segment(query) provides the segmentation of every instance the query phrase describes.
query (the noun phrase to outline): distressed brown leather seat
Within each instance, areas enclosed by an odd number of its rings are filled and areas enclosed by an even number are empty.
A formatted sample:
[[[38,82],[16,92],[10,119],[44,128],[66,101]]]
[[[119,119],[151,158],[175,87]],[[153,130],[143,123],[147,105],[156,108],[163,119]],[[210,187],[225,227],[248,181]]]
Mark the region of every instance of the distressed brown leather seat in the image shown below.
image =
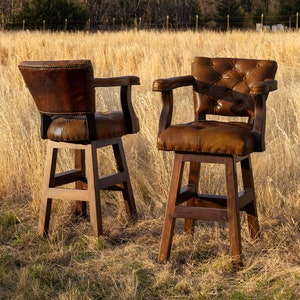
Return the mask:
[[[127,134],[137,133],[139,129],[139,123],[132,106],[131,99],[131,91],[132,85],[139,85],[139,78],[134,76],[128,76],[109,78],[94,78],[93,68],[90,60],[65,60],[63,61],[24,61],[19,64],[20,71],[41,115],[41,137],[48,140],[42,195],[40,208],[38,230],[40,234],[47,235],[49,230],[51,206],[53,198],[77,201],[77,213],[86,216],[86,203],[89,203],[89,212],[92,231],[97,236],[103,234],[100,197],[100,190],[112,190],[122,192],[127,212],[132,220],[137,220],[136,208],[121,138]],[[96,112],[95,101],[95,87],[120,86],[120,101],[123,111]],[[107,176],[99,177],[97,153],[97,148],[112,146],[116,162],[117,172]],[[64,172],[56,173],[56,166],[58,150],[64,148],[75,150],[75,168]],[[65,188],[64,184],[75,182],[75,189]]]
[[[185,232],[193,232],[195,220],[222,221],[228,221],[230,240],[230,252],[234,265],[242,265],[242,254],[240,226],[240,211],[246,211],[248,218],[248,225],[251,237],[255,238],[259,232],[255,194],[250,156],[251,152],[260,152],[265,150],[265,131],[266,101],[269,92],[277,89],[277,82],[274,78],[277,68],[276,61],[249,59],[196,57],[192,65],[191,75],[164,79],[158,79],[153,82],[153,91],[161,92],[163,105],[159,123],[159,128],[157,144],[159,150],[176,152],[173,171],[163,227],[159,257],[159,262],[164,262],[169,258],[174,230],[174,225],[176,218],[185,218]],[[206,163],[225,164],[225,170],[227,191],[226,195],[207,195],[199,191],[200,163]],[[194,103],[194,120],[184,124],[172,124],[173,102],[173,89],[184,86],[192,86]],[[238,191],[237,163],[240,163],[243,186],[242,191]],[[186,162],[190,163],[189,173],[186,186],[182,182],[184,166]]]

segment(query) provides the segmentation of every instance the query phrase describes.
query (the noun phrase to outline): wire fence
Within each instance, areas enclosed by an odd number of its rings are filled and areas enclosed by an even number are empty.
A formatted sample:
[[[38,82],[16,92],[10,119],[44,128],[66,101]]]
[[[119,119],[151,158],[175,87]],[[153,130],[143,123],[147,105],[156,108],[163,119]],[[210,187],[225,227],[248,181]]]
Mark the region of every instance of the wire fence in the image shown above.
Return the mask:
[[[298,30],[299,26],[299,15],[297,12],[295,15],[287,16],[289,15],[272,17],[262,15],[258,17],[248,17],[250,18],[231,16],[227,15],[226,17],[216,19],[218,20],[201,18],[197,15],[189,18],[189,20],[179,20],[175,17],[167,15],[155,21],[148,21],[141,18],[136,18],[126,23],[118,21],[116,18],[107,19],[103,21],[87,20],[78,20],[50,21],[46,20],[38,21],[29,21],[23,20],[20,22],[14,22],[2,21],[0,26],[1,30],[38,30],[43,31],[47,30],[56,31],[72,31],[77,30],[92,31],[102,31],[137,30],[164,30],[168,31],[185,30],[195,30],[195,31],[207,29],[218,30],[229,30],[237,28],[243,30]]]

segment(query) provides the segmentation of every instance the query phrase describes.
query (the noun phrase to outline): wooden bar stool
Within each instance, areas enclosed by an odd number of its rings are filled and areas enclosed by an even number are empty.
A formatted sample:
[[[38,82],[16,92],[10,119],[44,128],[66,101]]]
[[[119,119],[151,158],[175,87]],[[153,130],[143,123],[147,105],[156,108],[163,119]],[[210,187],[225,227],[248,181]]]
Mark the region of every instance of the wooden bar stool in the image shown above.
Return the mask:
[[[248,225],[251,237],[256,238],[259,233],[259,227],[250,154],[254,152],[260,152],[265,150],[265,132],[266,102],[269,92],[277,89],[277,82],[274,78],[277,70],[277,65],[275,61],[237,58],[219,58],[197,57],[193,61],[191,75],[162,79],[158,79],[153,82],[153,91],[161,92],[163,106],[159,122],[159,128],[157,144],[159,150],[175,152],[174,164],[162,233],[159,257],[159,262],[166,262],[170,256],[175,220],[179,218],[185,218],[185,232],[193,233],[195,220],[222,221],[228,221],[230,241],[230,254],[234,265],[238,266],[242,265],[242,256],[240,217],[240,211],[246,211],[248,218]],[[227,191],[226,195],[218,195],[204,194],[199,191],[200,167],[203,163],[221,164],[225,166],[226,185]],[[188,123],[172,125],[173,101],[173,89],[189,85],[193,88],[194,110],[195,120]],[[190,165],[188,180],[188,184],[182,186],[183,169],[186,162]],[[243,190],[238,192],[237,164],[241,166]],[[240,117],[246,117],[245,121]]]
[[[131,99],[131,86],[139,84],[139,78],[134,76],[127,76],[108,78],[94,78],[93,68],[90,60],[65,60],[63,61],[24,61],[19,64],[20,71],[41,115],[41,137],[48,140],[42,194],[39,217],[38,232],[42,235],[48,235],[52,200],[56,199],[77,200],[77,213],[86,215],[86,203],[89,203],[89,212],[92,231],[95,236],[103,235],[100,195],[100,190],[109,190],[122,192],[127,213],[132,221],[136,221],[137,217],[136,207],[121,137],[127,134],[138,133],[139,123],[132,106]],[[120,95],[121,111],[95,112],[95,87],[110,87],[112,86],[120,86]],[[110,175],[99,177],[97,149],[109,146],[113,148],[117,171]],[[72,149],[75,153],[74,169],[62,172],[56,173],[57,158],[59,149]],[[75,188],[67,188],[62,186],[75,182]]]

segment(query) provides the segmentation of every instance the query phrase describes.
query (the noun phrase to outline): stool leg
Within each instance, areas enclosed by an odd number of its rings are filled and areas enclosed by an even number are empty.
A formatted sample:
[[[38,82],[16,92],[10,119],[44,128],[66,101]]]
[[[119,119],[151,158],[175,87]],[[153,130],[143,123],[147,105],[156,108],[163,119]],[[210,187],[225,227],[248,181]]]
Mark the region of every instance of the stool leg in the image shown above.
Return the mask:
[[[190,164],[189,177],[188,183],[189,187],[193,187],[193,191],[196,193],[198,193],[199,182],[200,172],[200,163],[196,162],[191,162]],[[192,234],[194,231],[195,220],[193,219],[188,219],[186,218],[184,222],[184,231],[189,234]],[[192,198],[190,201],[189,199],[186,203],[187,206],[195,206],[194,200]]]
[[[78,169],[82,171],[82,178],[86,178],[85,158],[85,152],[86,151],[82,150],[75,149],[75,169]],[[78,217],[86,218],[87,216],[87,210],[86,202],[84,201],[76,201],[76,205],[75,216],[80,216]],[[75,184],[75,188],[78,189],[87,189],[87,185],[85,182],[81,181],[76,181]]]
[[[43,236],[47,236],[49,232],[50,214],[51,213],[52,199],[48,197],[48,189],[54,186],[55,177],[55,173],[58,149],[54,147],[53,143],[50,141],[48,141],[47,148],[45,163],[44,174],[42,193],[39,215],[38,229],[38,233]]]
[[[137,212],[134,197],[131,183],[128,170],[125,154],[121,138],[118,143],[113,145],[113,150],[115,158],[117,164],[117,168],[120,173],[122,172],[125,173],[125,181],[122,183],[123,187],[122,192],[126,210],[127,213],[130,217],[131,221],[135,222],[137,219]]]
[[[92,142],[91,144],[86,145],[86,151],[85,155],[86,163],[85,161],[86,167],[86,173],[88,185],[88,193],[90,213],[90,221],[92,230],[95,236],[103,235],[102,221],[101,208],[100,196],[99,183],[98,185],[99,179],[98,169],[97,150],[96,143]]]
[[[171,179],[169,195],[167,203],[162,234],[160,248],[159,259],[158,259],[161,264],[167,261],[170,255],[171,248],[174,231],[175,220],[174,216],[174,212],[176,204],[176,199],[179,192],[181,183],[184,165],[183,156],[182,154],[175,154],[175,158],[174,163],[172,177]]]
[[[233,157],[226,157],[225,160],[226,184],[227,186],[227,204],[228,218],[228,222],[230,241],[230,253],[232,261],[235,266],[242,266],[242,260],[241,256],[242,252],[241,239],[240,216],[237,200],[238,196],[237,175],[236,168],[236,164]]]
[[[242,161],[241,162],[242,177],[243,181],[244,188],[252,191],[253,195],[253,200],[245,207],[246,213],[247,211],[248,227],[251,238],[256,239],[259,235],[259,230],[260,232],[259,226],[257,210],[255,193],[253,176],[252,167],[250,156],[248,158]]]

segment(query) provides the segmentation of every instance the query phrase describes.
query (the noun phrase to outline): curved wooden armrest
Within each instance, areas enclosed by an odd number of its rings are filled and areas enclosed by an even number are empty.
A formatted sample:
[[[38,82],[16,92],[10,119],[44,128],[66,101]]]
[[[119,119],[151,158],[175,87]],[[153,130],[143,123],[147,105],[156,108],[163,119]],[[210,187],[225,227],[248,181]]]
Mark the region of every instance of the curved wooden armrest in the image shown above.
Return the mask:
[[[172,120],[173,110],[173,89],[185,86],[189,86],[194,84],[194,77],[191,75],[184,76],[174,77],[163,79],[156,79],[153,83],[152,90],[157,92],[161,92],[162,108],[160,116],[158,134],[159,134],[168,127],[170,126]]]
[[[139,130],[139,121],[137,117],[132,104],[131,93],[132,85],[139,85],[140,81],[139,77],[133,76],[119,76],[121,77],[101,78],[94,78],[94,87],[107,87],[120,86],[120,100],[126,126],[126,134],[137,133]]]
[[[154,91],[161,92],[165,91],[169,91],[176,88],[186,86],[193,85],[194,83],[194,76],[190,75],[186,75],[188,76],[182,76],[169,78],[163,79],[157,79],[153,82],[152,89]]]
[[[140,85],[140,81],[139,77],[133,76],[119,76],[121,77],[102,78],[94,78],[94,87],[105,87],[120,86]]]
[[[253,133],[254,135],[256,148],[253,150],[260,152],[265,150],[265,143],[266,109],[266,102],[268,95],[268,93],[277,89],[277,81],[273,79],[268,79],[264,81],[252,84],[250,93],[254,96],[254,103],[255,117],[253,125]]]
[[[268,94],[255,94],[254,97],[254,106],[255,116],[252,130],[254,135],[255,143],[255,147],[254,151],[261,152],[265,150],[265,137],[266,115],[266,101]]]
[[[277,81],[273,79],[267,79],[267,80],[259,82],[253,83],[250,87],[250,94],[256,95],[263,94],[268,94],[268,93],[277,89]]]
[[[185,76],[181,76],[162,79],[156,79],[153,83],[152,90],[157,92],[161,92],[161,96],[163,107],[160,115],[159,126],[158,134],[159,134],[168,127],[170,126],[172,118],[173,110],[173,89],[181,87],[194,85],[194,80],[195,82],[194,76],[190,75]]]

